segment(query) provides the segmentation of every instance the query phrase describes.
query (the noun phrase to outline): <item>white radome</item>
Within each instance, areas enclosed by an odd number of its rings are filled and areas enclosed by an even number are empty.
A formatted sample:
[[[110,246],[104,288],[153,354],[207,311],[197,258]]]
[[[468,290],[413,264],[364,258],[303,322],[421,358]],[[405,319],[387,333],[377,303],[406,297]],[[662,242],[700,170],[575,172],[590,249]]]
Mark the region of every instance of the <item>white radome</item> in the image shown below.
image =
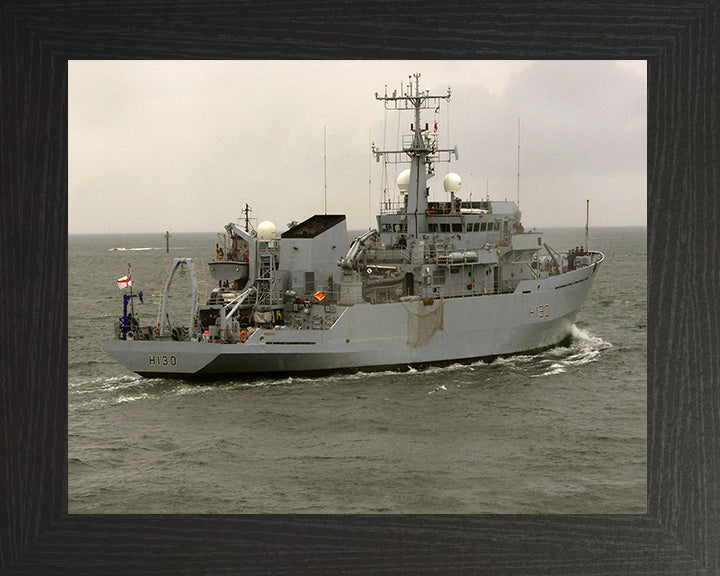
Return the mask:
[[[460,190],[462,183],[461,177],[455,173],[448,173],[445,177],[443,181],[444,188],[446,192],[453,192],[457,193]]]
[[[257,233],[258,231],[258,239],[262,242],[270,242],[276,239],[276,227],[272,222],[268,221],[262,221],[258,226]]]
[[[406,193],[409,191],[410,175],[410,169],[406,169],[399,173],[397,178],[396,183],[398,190],[402,193]]]

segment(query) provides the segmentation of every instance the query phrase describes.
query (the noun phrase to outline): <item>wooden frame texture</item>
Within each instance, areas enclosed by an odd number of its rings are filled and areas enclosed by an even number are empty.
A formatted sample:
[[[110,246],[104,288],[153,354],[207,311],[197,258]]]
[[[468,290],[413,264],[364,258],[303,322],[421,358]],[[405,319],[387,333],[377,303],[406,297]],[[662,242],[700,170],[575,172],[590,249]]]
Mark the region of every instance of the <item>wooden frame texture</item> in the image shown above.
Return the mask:
[[[720,0],[674,3],[610,0],[478,3],[456,0],[408,5],[400,2],[197,2],[148,0],[37,3],[7,0],[0,5],[0,263],[0,317],[3,321],[0,368],[0,571],[4,574],[203,574],[368,573],[577,574],[720,574],[720,314],[716,296],[720,280],[720,99]],[[648,513],[644,515],[570,515],[192,516],[67,515],[67,61],[73,59],[173,58],[177,59],[288,58],[648,59]]]

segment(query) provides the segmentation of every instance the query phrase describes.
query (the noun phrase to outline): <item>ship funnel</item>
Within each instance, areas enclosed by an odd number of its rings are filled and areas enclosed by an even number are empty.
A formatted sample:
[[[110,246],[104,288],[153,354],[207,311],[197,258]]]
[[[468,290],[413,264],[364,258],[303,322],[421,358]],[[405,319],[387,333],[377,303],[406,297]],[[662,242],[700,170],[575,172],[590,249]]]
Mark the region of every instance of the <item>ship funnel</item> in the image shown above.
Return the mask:
[[[450,192],[455,193],[459,192],[461,187],[462,182],[461,178],[458,174],[454,173],[448,173],[445,177],[443,181],[444,188],[446,192]]]
[[[276,237],[276,227],[272,222],[268,221],[262,221],[258,226],[258,239],[262,242],[269,242],[273,241]]]
[[[410,173],[411,173],[410,169],[404,169],[398,176],[396,182],[399,191],[404,194],[407,194],[409,190],[410,178]]]

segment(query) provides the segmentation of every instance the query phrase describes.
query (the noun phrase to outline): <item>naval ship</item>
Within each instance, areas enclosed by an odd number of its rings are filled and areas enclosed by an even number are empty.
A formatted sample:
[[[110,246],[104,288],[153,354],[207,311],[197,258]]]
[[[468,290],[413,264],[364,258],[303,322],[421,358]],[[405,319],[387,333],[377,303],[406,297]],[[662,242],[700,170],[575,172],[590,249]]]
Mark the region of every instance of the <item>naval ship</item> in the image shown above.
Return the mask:
[[[587,248],[587,223],[585,245],[560,253],[546,244],[540,231],[523,229],[518,203],[492,200],[468,201],[461,199],[461,177],[450,171],[443,180],[447,201],[430,201],[429,184],[438,163],[448,163],[458,156],[457,148],[439,148],[436,125],[421,124],[421,111],[435,109],[450,99],[451,92],[435,96],[420,88],[420,75],[416,73],[403,90],[374,96],[390,111],[409,111],[414,120],[397,150],[371,149],[377,161],[410,165],[397,176],[398,202],[382,201],[376,227],[349,241],[346,216],[338,214],[316,214],[278,235],[274,224],[267,220],[256,226],[227,223],[213,258],[204,263],[215,286],[200,303],[193,259],[173,258],[159,304],[158,322],[153,325],[139,325],[132,301],[143,293],[125,294],[123,314],[115,324],[115,338],[103,346],[108,354],[140,376],[185,378],[224,375],[241,378],[267,374],[288,374],[408,368],[495,359],[500,356],[541,351],[565,341],[604,256]],[[181,320],[171,323],[167,311],[169,289],[178,273],[191,276],[192,297]]]

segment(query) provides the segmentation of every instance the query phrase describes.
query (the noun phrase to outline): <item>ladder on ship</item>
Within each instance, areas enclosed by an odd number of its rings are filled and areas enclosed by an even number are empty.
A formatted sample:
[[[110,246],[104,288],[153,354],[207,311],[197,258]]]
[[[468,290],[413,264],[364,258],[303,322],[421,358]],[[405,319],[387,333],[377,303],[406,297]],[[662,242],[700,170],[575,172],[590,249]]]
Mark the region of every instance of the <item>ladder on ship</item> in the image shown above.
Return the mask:
[[[274,254],[268,252],[264,252],[259,255],[258,275],[255,282],[257,289],[255,295],[256,309],[263,311],[270,310],[272,306],[279,301],[279,292],[277,285],[275,270],[276,266],[276,260]]]

